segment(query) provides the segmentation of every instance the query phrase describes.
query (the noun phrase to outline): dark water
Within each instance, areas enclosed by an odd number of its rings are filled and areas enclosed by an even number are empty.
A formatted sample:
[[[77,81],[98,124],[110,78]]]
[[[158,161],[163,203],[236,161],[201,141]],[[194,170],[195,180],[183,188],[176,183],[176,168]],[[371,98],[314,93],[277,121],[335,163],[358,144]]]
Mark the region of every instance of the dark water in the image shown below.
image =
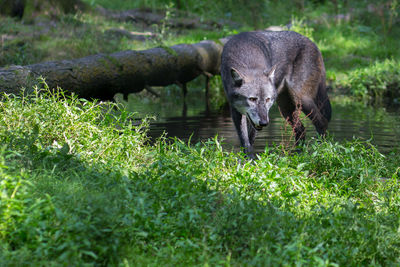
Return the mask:
[[[201,95],[188,95],[186,109],[179,98],[175,101],[147,99],[130,99],[128,103],[131,110],[138,111],[140,115],[149,114],[155,114],[157,119],[151,123],[149,135],[155,138],[165,133],[170,137],[177,137],[183,140],[189,140],[196,142],[217,136],[223,139],[223,146],[228,149],[238,149],[239,141],[228,110],[216,112],[207,112]],[[366,107],[356,103],[346,103],[338,97],[332,103],[333,108],[332,117],[328,130],[333,139],[339,141],[356,139],[369,140],[378,147],[381,152],[386,152],[400,148],[400,111],[381,108]],[[291,129],[279,114],[276,104],[270,112],[270,124],[258,133],[255,145],[256,152],[264,151],[266,144],[287,144],[293,141]],[[308,118],[303,118],[302,121],[306,128],[307,133],[306,140],[317,136],[315,129]]]

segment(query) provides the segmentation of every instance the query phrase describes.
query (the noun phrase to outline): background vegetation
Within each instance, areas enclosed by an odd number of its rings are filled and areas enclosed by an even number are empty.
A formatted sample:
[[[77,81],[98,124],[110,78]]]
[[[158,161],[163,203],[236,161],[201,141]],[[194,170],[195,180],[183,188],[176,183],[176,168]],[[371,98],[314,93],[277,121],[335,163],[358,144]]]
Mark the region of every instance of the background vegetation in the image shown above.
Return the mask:
[[[24,65],[43,61],[76,58],[98,53],[109,53],[129,49],[143,49],[163,45],[168,46],[179,43],[192,43],[207,39],[217,39],[241,31],[266,28],[273,25],[278,25],[301,32],[314,40],[322,51],[328,73],[328,82],[336,92],[350,94],[366,102],[373,102],[376,97],[399,101],[397,90],[399,84],[397,72],[400,53],[397,37],[400,33],[398,10],[400,5],[398,0],[367,1],[363,0],[351,1],[340,0],[336,1],[306,1],[302,0],[290,1],[259,0],[245,1],[194,1],[140,0],[120,1],[98,0],[55,0],[41,1],[27,0],[26,9],[22,21],[2,17],[0,23],[1,41],[0,66],[15,64]],[[125,10],[135,8],[149,8],[154,11],[161,10],[168,11],[163,21],[157,25],[146,25],[142,23],[123,22],[110,19],[97,12],[99,5],[112,10]],[[201,21],[213,21],[221,26],[211,30],[193,29],[189,30],[173,27],[169,22],[176,18],[197,18]],[[153,32],[158,36],[145,42],[130,39],[126,35],[115,34],[115,29],[122,29],[131,32]],[[75,7],[67,10],[62,6]],[[377,78],[383,75],[385,79]]]
[[[4,95],[0,105],[0,266],[90,266],[95,265],[128,266],[167,266],[198,265],[207,266],[279,265],[320,266],[399,265],[400,253],[399,165],[400,157],[397,149],[383,156],[370,142],[356,140],[339,143],[334,140],[312,140],[303,147],[301,153],[295,153],[285,146],[269,148],[256,161],[248,162],[243,155],[222,149],[221,140],[214,138],[202,143],[190,144],[162,137],[152,144],[147,138],[148,120],[137,120],[136,116],[115,103],[91,101],[64,94],[62,90],[50,90],[42,79],[31,95]],[[59,60],[128,49],[144,49],[155,46],[197,42],[204,39],[215,39],[244,30],[260,29],[273,25],[287,27],[307,35],[317,43],[323,53],[333,94],[344,94],[367,103],[390,97],[392,102],[399,101],[398,1],[191,1],[125,1],[95,0],[73,1],[78,7],[67,11],[61,5],[72,1],[26,1],[28,8],[20,19],[0,17],[1,48],[0,65],[27,64],[48,60]],[[160,25],[142,25],[108,19],[95,11],[97,5],[116,10],[136,8],[165,9],[171,11]],[[167,21],[181,16],[192,16],[204,21],[214,21],[224,26],[214,30],[173,28]],[[134,32],[152,31],[158,37],[142,42],[109,33],[116,28]],[[222,105],[223,95],[220,80],[215,78],[212,85],[214,106]],[[176,87],[162,92],[177,92]]]

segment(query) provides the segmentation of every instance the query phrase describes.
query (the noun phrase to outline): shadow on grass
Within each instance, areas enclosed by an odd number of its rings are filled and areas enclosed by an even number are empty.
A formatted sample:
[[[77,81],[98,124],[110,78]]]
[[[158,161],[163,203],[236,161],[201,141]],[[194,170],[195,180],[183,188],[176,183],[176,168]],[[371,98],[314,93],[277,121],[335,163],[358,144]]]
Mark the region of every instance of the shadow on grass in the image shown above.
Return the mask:
[[[207,264],[282,265],[301,262],[305,264],[332,263],[368,264],[372,262],[395,263],[399,247],[398,234],[389,230],[396,227],[388,214],[378,212],[374,214],[367,207],[356,205],[351,201],[324,203],[312,207],[301,201],[297,194],[289,193],[289,185],[276,180],[274,185],[281,187],[275,195],[265,196],[270,188],[262,187],[251,177],[241,176],[240,166],[227,165],[226,173],[218,172],[218,164],[227,163],[210,160],[205,154],[214,152],[203,146],[189,147],[180,143],[165,148],[158,148],[153,162],[138,171],[134,171],[119,164],[88,163],[80,155],[72,153],[67,145],[55,148],[41,148],[36,145],[37,136],[33,133],[21,139],[15,139],[6,150],[19,153],[3,152],[8,170],[25,169],[24,179],[31,183],[26,195],[21,196],[29,207],[23,210],[23,216],[15,216],[16,228],[8,235],[13,237],[4,241],[9,245],[0,250],[0,262],[25,265],[29,264],[63,264],[68,259],[69,264],[78,265],[87,264],[114,265],[123,262],[135,265],[200,265]],[[48,194],[48,201],[36,204],[27,200],[42,197]],[[381,252],[375,249],[381,246],[386,247]],[[227,154],[218,154],[216,158],[223,156],[232,157]]]

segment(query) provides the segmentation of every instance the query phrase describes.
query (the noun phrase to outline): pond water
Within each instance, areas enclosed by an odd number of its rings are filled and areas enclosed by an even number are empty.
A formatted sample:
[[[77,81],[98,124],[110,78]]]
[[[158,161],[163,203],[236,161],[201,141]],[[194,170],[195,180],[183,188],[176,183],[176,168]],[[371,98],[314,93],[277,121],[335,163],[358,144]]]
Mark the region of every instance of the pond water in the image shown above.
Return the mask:
[[[127,104],[129,110],[137,112],[139,117],[143,117],[147,115],[154,115],[156,119],[151,122],[149,134],[152,138],[156,138],[165,133],[169,137],[177,137],[186,141],[197,142],[218,136],[226,149],[238,150],[240,145],[234,126],[227,108],[217,112],[206,111],[204,95],[200,92],[188,93],[185,106],[180,96],[180,91],[158,98],[130,95]],[[332,102],[332,119],[328,128],[329,135],[335,140],[340,141],[356,138],[363,140],[370,140],[382,153],[400,149],[400,111],[395,109],[365,107],[360,104],[350,102],[345,98],[335,97]],[[270,112],[270,124],[262,130],[258,132],[254,148],[256,152],[263,152],[266,145],[281,144],[289,144],[293,141],[291,129],[281,116],[276,103]],[[306,128],[307,133],[306,140],[317,136],[315,129],[308,118],[303,118],[302,121]]]

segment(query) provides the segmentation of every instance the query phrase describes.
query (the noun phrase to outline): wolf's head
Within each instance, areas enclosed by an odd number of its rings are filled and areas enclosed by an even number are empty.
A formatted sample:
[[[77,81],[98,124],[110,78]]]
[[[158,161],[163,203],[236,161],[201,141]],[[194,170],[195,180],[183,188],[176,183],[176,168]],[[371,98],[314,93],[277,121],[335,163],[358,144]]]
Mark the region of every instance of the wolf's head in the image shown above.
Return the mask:
[[[274,77],[276,66],[274,66],[268,70],[266,70],[260,75],[254,75],[254,77],[248,77],[240,73],[237,69],[231,68],[230,73],[232,77],[233,87],[229,96],[229,100],[232,106],[239,112],[247,117],[255,129],[260,130],[269,123],[269,111],[276,99],[277,95],[274,81]]]

